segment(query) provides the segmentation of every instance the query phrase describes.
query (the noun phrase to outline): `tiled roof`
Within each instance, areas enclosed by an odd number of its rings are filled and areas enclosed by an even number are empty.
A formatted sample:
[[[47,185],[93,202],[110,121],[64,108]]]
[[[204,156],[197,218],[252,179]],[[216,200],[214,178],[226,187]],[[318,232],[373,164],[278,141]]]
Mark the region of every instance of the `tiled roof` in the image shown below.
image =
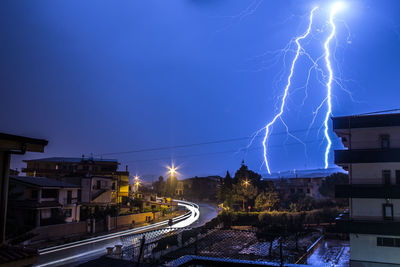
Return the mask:
[[[64,188],[79,188],[79,186],[60,181],[48,178],[42,177],[19,176],[18,176],[10,175],[10,180],[12,180],[23,183],[28,184],[32,186],[39,187],[45,187]]]
[[[84,161],[104,162],[113,162],[117,163],[118,161],[115,159],[107,159],[88,157],[83,157],[85,158],[77,157],[51,157],[47,158],[44,158],[28,160],[24,160],[24,162],[59,162],[78,163]]]

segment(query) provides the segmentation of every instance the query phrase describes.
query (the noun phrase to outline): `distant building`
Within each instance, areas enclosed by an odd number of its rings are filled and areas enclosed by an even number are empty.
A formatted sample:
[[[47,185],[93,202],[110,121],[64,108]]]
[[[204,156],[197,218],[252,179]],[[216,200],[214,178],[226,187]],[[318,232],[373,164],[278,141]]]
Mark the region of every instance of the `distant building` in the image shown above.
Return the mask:
[[[307,178],[303,177],[297,178],[281,178],[272,180],[273,183],[280,196],[284,199],[288,199],[290,195],[297,194],[303,195],[309,197],[316,199],[322,199],[325,197],[320,194],[319,189],[322,183],[325,179],[325,177],[311,177]]]
[[[189,199],[202,200],[216,200],[217,190],[221,182],[222,177],[218,176],[208,176],[206,177],[197,177],[189,178],[179,181],[177,185],[176,192],[177,195],[182,196]]]
[[[106,204],[114,204],[123,202],[129,195],[129,173],[126,167],[126,171],[118,171],[119,164],[117,160],[111,159],[105,159],[81,156],[81,158],[55,157],[30,160],[24,160],[27,164],[26,168],[21,169],[29,176],[35,176],[46,177],[63,181],[81,186],[81,191],[82,201],[88,204],[95,202]]]
[[[400,114],[391,114],[361,115],[356,116],[336,117],[332,118],[334,131],[340,138],[347,150],[336,150],[334,155],[336,164],[349,171],[349,185],[337,185],[335,191],[336,197],[349,198],[350,213],[348,218],[344,217],[336,223],[339,230],[349,233],[351,249],[351,266],[399,266],[400,261],[400,126]]]
[[[32,177],[10,176],[9,197],[9,207],[13,207],[9,212],[10,216],[15,216],[15,223],[22,223],[22,225],[28,225],[36,227],[43,225],[54,224],[58,218],[63,218],[63,222],[74,222],[79,221],[80,205],[78,202],[78,186],[51,179],[42,177]]]

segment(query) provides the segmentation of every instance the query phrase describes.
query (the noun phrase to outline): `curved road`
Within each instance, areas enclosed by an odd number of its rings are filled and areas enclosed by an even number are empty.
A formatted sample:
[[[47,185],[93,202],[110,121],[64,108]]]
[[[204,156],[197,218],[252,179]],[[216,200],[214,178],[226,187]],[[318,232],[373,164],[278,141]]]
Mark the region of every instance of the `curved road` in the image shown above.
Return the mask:
[[[162,228],[168,228],[168,220],[149,225],[109,234],[104,235],[83,240],[62,245],[39,250],[39,255],[37,264],[34,266],[73,266],[98,258],[106,253],[106,248],[114,246],[121,243],[120,238],[122,236],[134,234]],[[181,228],[191,226],[196,227],[202,225],[217,215],[216,207],[206,204],[200,204],[200,206],[194,203],[180,200],[175,200],[179,206],[183,206],[189,211],[185,214],[174,218],[174,228]]]

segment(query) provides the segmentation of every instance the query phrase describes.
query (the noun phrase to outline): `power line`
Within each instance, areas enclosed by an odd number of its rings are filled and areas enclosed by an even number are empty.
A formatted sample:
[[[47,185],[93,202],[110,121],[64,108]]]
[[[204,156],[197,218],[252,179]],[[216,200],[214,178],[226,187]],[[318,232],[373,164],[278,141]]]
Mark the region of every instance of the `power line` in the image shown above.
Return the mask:
[[[126,151],[114,152],[98,154],[98,155],[103,156],[117,155],[128,154],[146,152],[163,150],[167,150],[179,148],[184,148],[198,146],[216,144],[234,142],[246,140],[248,140],[252,138],[252,136],[248,137],[243,137],[227,139],[223,139],[214,141],[202,142],[189,144],[170,146],[159,147],[149,148],[134,150]],[[316,127],[314,128],[297,130],[293,131],[289,131],[292,133],[307,132],[307,131],[319,129],[320,128]],[[271,135],[278,135],[287,134],[286,130],[285,132],[272,133]]]
[[[255,151],[264,148],[261,146],[249,149],[245,149],[222,151],[213,152],[205,153],[191,154],[187,155],[175,156],[173,157],[174,159],[181,158],[198,157],[205,156],[222,154],[233,153],[237,153],[246,151]],[[136,160],[124,160],[121,162],[125,163],[144,162],[152,161],[169,160],[172,158],[170,157],[163,157],[161,158],[144,159]],[[302,145],[301,143],[297,142],[295,143],[291,143],[279,145],[274,145],[268,146],[271,148],[283,147],[287,146],[296,145]],[[303,142],[306,144],[318,142],[319,142],[325,139],[318,139],[311,141],[307,142]]]

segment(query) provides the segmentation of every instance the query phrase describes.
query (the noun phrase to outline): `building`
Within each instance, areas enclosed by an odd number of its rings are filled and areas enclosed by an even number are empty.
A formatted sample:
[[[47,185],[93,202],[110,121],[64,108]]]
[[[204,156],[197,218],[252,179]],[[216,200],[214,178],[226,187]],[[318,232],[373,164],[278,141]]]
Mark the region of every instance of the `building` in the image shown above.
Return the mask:
[[[336,167],[337,168],[319,169],[299,170],[287,171],[269,174],[264,175],[263,181],[269,181],[273,183],[281,198],[285,200],[289,198],[291,195],[296,194],[303,195],[307,197],[311,197],[317,200],[321,200],[327,198],[321,194],[319,190],[322,184],[327,177],[335,173],[342,172],[344,171],[340,168]]]
[[[29,160],[25,160],[27,166],[21,170],[29,176],[35,176],[46,177],[81,186],[81,191],[82,201],[87,204],[98,203],[108,204],[125,203],[129,195],[129,173],[126,166],[126,171],[118,171],[119,162],[114,159],[105,159],[81,156],[81,158],[54,157]]]
[[[8,200],[9,176],[10,163],[11,155],[14,154],[22,155],[28,152],[44,152],[44,147],[48,144],[47,140],[31,138],[27,137],[8,134],[4,133],[0,133],[0,265],[5,266],[28,266],[36,263],[38,253],[34,250],[29,250],[22,248],[9,246],[5,245],[6,235],[6,224]]]
[[[385,114],[363,115],[339,117],[332,118],[334,131],[340,138],[346,150],[336,150],[334,154],[335,164],[341,166],[349,172],[349,185],[336,185],[335,192],[336,197],[349,198],[349,216],[340,218],[336,224],[339,231],[348,232],[350,237],[351,253],[351,266],[399,266],[400,261],[400,126],[400,114]]]
[[[283,199],[288,199],[290,195],[296,194],[303,195],[307,197],[311,197],[318,200],[325,198],[320,194],[319,189],[322,183],[325,179],[325,177],[299,177],[297,178],[282,178],[273,180],[273,183],[277,191],[282,198]]]
[[[43,177],[10,176],[9,193],[9,207],[13,207],[9,212],[9,216],[14,218],[16,224],[27,225],[37,227],[44,225],[69,222],[79,222],[80,206],[78,199],[78,186],[55,180]]]

